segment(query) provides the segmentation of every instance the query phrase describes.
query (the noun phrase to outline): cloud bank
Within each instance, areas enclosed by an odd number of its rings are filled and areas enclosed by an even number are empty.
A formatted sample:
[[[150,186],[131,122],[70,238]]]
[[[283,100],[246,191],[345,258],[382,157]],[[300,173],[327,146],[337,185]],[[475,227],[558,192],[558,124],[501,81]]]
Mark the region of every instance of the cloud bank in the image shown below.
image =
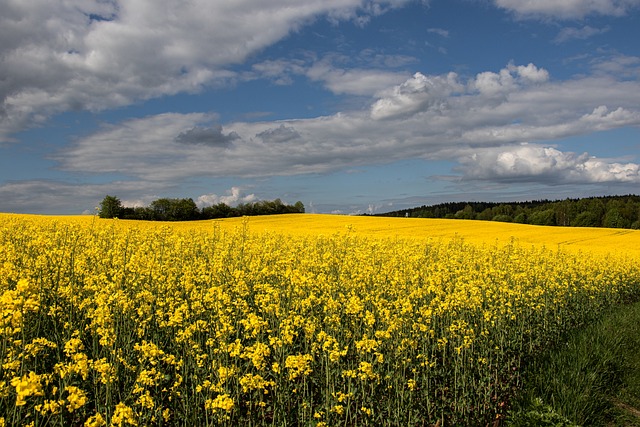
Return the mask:
[[[29,126],[43,122],[53,114],[71,110],[101,110],[127,105],[159,96],[198,92],[206,88],[232,83],[238,76],[231,67],[246,60],[248,56],[280,40],[321,15],[333,21],[356,20],[364,25],[369,18],[405,4],[409,0],[310,0],[302,1],[278,0],[251,2],[231,0],[175,2],[168,0],[91,1],[87,0],[71,0],[63,2],[34,0],[27,2],[1,2],[0,7],[0,67],[3,77],[0,81],[0,142],[12,140],[11,135]]]
[[[461,167],[464,179],[471,180],[483,180],[508,183],[519,182],[536,182],[555,185],[568,184],[611,183],[615,182],[628,183],[640,183],[640,165],[633,163],[625,163],[613,162],[589,156],[588,153],[579,154],[568,152],[562,152],[554,148],[537,145],[523,145],[515,147],[505,147],[483,150],[460,159]]]
[[[106,127],[92,135],[79,139],[74,145],[60,153],[57,159],[64,170],[75,172],[119,173],[138,180],[171,182],[196,176],[249,178],[330,172],[345,168],[412,158],[458,161],[467,168],[473,163],[467,155],[473,149],[479,164],[465,172],[464,176],[498,180],[519,179],[545,180],[542,176],[561,178],[565,182],[636,182],[638,165],[561,152],[553,148],[539,146],[541,142],[640,124],[636,93],[640,93],[640,82],[593,76],[555,82],[546,70],[533,64],[522,65],[508,64],[502,70],[481,72],[465,81],[455,73],[440,75],[415,74],[404,82],[381,92],[368,108],[314,118],[271,122],[239,122],[218,125],[216,115],[200,113],[185,114],[169,113],[135,119]]]

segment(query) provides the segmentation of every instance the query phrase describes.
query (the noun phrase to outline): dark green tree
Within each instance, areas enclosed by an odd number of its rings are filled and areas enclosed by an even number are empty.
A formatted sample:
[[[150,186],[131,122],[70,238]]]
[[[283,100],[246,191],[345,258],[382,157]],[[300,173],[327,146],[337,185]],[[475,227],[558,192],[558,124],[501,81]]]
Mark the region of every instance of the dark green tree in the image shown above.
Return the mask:
[[[177,199],[174,201],[172,215],[174,220],[181,221],[196,220],[199,216],[199,210],[196,204],[192,198],[183,198],[181,199]]]
[[[457,219],[475,219],[476,216],[471,205],[467,204],[463,209],[456,212],[455,217]]]
[[[602,227],[613,228],[627,228],[631,225],[627,219],[622,215],[620,211],[617,207],[613,207],[608,210],[605,215],[603,219]]]
[[[295,212],[300,213],[305,213],[305,209],[304,204],[300,201],[298,201],[294,204]]]
[[[571,226],[578,227],[596,227],[600,226],[600,219],[597,213],[590,211],[585,211],[578,214],[574,220],[572,221]]]
[[[100,202],[99,213],[99,218],[119,218],[123,210],[121,201],[117,197],[108,195]]]
[[[184,221],[197,219],[199,217],[200,213],[193,199],[189,198],[178,199],[164,198],[155,200],[151,203],[150,208],[153,213],[153,219],[163,221]]]
[[[225,218],[239,216],[238,211],[224,203],[219,203],[214,205],[202,208],[202,218],[204,219]]]
[[[540,225],[544,225],[551,226],[556,225],[555,212],[554,208],[550,208],[545,210],[535,212],[530,215],[529,220],[529,224]]]

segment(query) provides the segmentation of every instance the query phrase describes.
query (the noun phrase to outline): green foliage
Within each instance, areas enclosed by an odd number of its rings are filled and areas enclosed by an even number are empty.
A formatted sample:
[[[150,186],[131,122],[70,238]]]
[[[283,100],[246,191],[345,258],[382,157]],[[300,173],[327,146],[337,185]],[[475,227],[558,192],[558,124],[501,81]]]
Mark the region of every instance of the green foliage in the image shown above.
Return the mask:
[[[164,221],[183,221],[199,219],[200,215],[199,209],[195,203],[191,198],[185,199],[171,199],[164,198],[153,201],[150,207],[154,214],[154,219]]]
[[[598,215],[594,212],[590,211],[584,211],[577,215],[573,221],[571,222],[571,226],[580,227],[595,227],[599,226],[599,219]]]
[[[384,213],[379,216],[406,217],[468,219],[516,222],[524,224],[570,226],[581,227],[640,228],[640,195],[627,195],[625,196],[616,196],[596,197],[580,199],[568,199],[556,201],[543,200],[523,202],[496,203],[488,202],[454,202],[414,208]]]
[[[513,220],[511,217],[511,216],[504,214],[498,214],[492,218],[493,221],[506,222],[513,222]]]
[[[556,216],[554,209],[550,208],[545,210],[539,211],[532,213],[529,219],[529,224],[540,225],[551,226],[556,224],[555,216]]]
[[[506,426],[511,427],[530,427],[534,426],[541,427],[579,427],[566,418],[554,411],[552,407],[544,404],[541,398],[537,398],[533,400],[530,408],[511,415],[507,420]]]
[[[513,427],[528,426],[565,426],[568,419],[585,426],[597,426],[620,425],[640,426],[636,409],[640,403],[640,373],[637,368],[640,364],[640,337],[637,333],[637,326],[640,321],[640,303],[620,307],[571,335],[564,344],[549,350],[531,362],[524,373],[524,388],[509,417],[507,425]],[[544,406],[543,401],[552,404]]]
[[[108,195],[107,194],[100,204],[98,215],[102,218],[115,218],[120,216],[122,212],[122,206],[121,202],[117,197]]]
[[[162,198],[155,200],[147,207],[123,207],[121,202],[117,197],[107,195],[100,205],[99,215],[103,218],[114,218],[163,221],[183,221],[259,215],[265,215],[295,213],[305,213],[304,204],[299,201],[292,205],[284,204],[279,198],[272,201],[259,201],[251,203],[244,203],[234,207],[221,203],[199,209],[192,198]]]

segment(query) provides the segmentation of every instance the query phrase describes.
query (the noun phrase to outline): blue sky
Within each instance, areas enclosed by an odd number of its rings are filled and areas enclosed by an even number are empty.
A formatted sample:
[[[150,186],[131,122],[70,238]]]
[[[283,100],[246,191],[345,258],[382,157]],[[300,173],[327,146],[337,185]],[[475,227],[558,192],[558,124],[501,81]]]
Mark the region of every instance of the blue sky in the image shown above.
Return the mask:
[[[310,213],[375,213],[449,201],[514,201],[640,193],[640,0],[189,0],[65,0],[0,1],[0,211],[60,214],[91,213],[106,194],[118,196],[127,206],[146,205],[161,197],[191,197],[201,207],[221,202],[231,204],[279,198],[288,203],[303,202]]]

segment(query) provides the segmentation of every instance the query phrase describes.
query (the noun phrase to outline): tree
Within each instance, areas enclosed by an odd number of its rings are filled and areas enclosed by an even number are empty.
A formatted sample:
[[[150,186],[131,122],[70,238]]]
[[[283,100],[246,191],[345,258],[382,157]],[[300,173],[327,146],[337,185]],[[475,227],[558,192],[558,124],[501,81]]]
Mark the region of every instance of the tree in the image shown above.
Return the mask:
[[[476,217],[476,219],[481,220],[490,220],[494,217],[492,208],[490,208],[488,207],[479,213]]]
[[[628,228],[631,224],[622,215],[617,207],[614,207],[609,209],[606,213],[604,217],[602,226],[609,228]]]
[[[596,227],[600,226],[600,219],[598,215],[594,212],[590,211],[585,211],[578,214],[575,219],[571,222],[571,226],[578,227]]]
[[[304,205],[301,201],[297,201],[294,206],[296,212],[299,213],[305,213],[305,209]]]
[[[99,213],[99,218],[116,218],[120,216],[123,209],[121,201],[117,197],[108,195],[107,194],[100,204]]]
[[[180,199],[176,199],[174,202],[172,215],[174,220],[183,221],[194,220],[198,218],[199,214],[199,210],[196,204],[192,198],[184,198]]]
[[[150,208],[153,213],[154,220],[165,221],[170,220],[171,207],[172,203],[170,199],[166,198],[161,198],[156,200],[155,200],[150,204]]]
[[[528,218],[526,212],[523,211],[516,215],[514,219],[513,218],[513,222],[517,223],[526,224],[528,223]]]
[[[226,204],[221,202],[221,203],[216,204],[202,209],[202,219],[224,218],[231,217],[239,215],[237,211]]]
[[[200,213],[194,201],[190,198],[175,199],[165,198],[155,200],[151,203],[150,208],[153,213],[154,219],[162,221],[184,221],[197,219]]]
[[[476,216],[471,205],[467,204],[463,209],[456,212],[455,217],[457,219],[474,219]]]
[[[552,207],[541,211],[537,211],[531,214],[529,218],[530,224],[537,225],[544,225],[551,226],[556,225],[555,215],[555,211]]]

